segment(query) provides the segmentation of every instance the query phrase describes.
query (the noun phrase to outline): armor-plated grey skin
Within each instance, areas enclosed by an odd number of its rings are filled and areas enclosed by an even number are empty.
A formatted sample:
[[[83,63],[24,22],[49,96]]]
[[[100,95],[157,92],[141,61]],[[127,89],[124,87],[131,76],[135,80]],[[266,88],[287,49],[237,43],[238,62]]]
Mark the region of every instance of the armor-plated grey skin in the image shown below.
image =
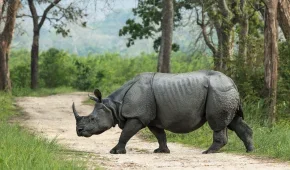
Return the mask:
[[[113,154],[119,154],[126,153],[125,147],[130,138],[136,134],[141,128],[148,127],[158,140],[159,146],[154,152],[157,153],[170,153],[167,144],[165,130],[177,133],[187,133],[195,130],[201,127],[207,120],[210,127],[213,131],[213,142],[209,149],[202,153],[212,153],[216,152],[227,143],[227,129],[233,130],[243,142],[248,153],[253,150],[252,131],[250,127],[243,121],[243,114],[239,95],[237,88],[232,79],[221,73],[216,71],[199,71],[195,72],[177,74],[155,73],[143,73],[137,76],[125,84],[106,98],[102,99],[101,93],[97,88],[94,92],[95,96],[90,96],[90,98],[96,101],[95,107],[92,113],[87,116],[78,116],[73,103],[73,110],[76,120],[77,125],[76,129],[78,136],[82,136],[89,137],[95,134],[99,134],[118,124],[122,131],[118,144],[109,152]]]

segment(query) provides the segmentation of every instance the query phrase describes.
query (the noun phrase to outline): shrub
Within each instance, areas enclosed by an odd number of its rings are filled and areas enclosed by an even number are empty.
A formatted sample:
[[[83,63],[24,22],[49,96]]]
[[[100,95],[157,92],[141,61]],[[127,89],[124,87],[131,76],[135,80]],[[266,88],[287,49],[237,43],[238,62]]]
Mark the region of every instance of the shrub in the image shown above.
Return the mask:
[[[75,67],[73,63],[74,57],[75,56],[71,56],[67,53],[53,48],[45,52],[41,53],[40,58],[41,58],[39,66],[40,69],[39,72],[40,79],[44,82],[44,86],[50,88],[61,86],[71,86],[75,79],[76,68]]]

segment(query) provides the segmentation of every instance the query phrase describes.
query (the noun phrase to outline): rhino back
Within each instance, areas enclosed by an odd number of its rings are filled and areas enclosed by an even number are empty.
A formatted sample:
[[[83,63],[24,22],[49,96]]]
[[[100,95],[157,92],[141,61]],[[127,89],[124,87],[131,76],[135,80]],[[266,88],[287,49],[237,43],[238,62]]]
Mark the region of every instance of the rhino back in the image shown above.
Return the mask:
[[[160,122],[164,128],[169,130],[175,132],[185,133],[196,129],[202,125],[205,121],[205,106],[207,91],[208,81],[206,73],[202,72],[190,72],[192,73],[173,74],[169,74],[159,73],[155,74],[153,81],[153,88],[157,106],[157,117]]]

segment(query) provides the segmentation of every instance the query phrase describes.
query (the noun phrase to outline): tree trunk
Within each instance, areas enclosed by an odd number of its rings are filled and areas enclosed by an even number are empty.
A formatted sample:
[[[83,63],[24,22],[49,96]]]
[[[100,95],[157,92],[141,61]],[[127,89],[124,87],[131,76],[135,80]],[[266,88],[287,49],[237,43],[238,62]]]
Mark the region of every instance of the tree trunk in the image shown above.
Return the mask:
[[[39,52],[39,32],[37,29],[35,32],[34,30],[33,41],[31,51],[31,87],[32,89],[36,89],[38,86],[38,60],[39,56],[38,58]]]
[[[289,42],[290,40],[290,0],[279,0],[278,5],[278,18],[279,26],[280,26],[283,33],[285,37]]]
[[[218,35],[218,50],[217,55],[215,59],[215,69],[221,71],[225,71],[227,68],[227,64],[226,64],[229,59],[231,55],[230,53],[231,51],[231,35],[230,33],[232,28],[231,28],[224,26],[219,28],[216,27],[216,28]]]
[[[275,123],[277,111],[276,113],[277,88],[277,81],[278,73],[277,69],[278,63],[278,46],[277,42],[278,38],[277,27],[277,11],[278,1],[266,0],[264,0],[266,6],[265,17],[265,27],[264,34],[265,38],[264,47],[265,47],[264,52],[264,56],[265,78],[265,92],[266,90],[265,96],[267,100],[268,112],[269,123],[271,124]]]
[[[173,5],[173,1],[171,0],[163,0],[162,19],[161,25],[162,29],[161,45],[160,48],[158,60],[158,66],[157,71],[160,72],[166,73],[170,72],[170,56],[172,45],[173,24],[173,12],[174,14]]]
[[[226,0],[218,0],[220,1],[216,1],[218,7],[218,11],[212,7],[211,10],[215,10],[219,14],[217,15],[209,15],[209,16],[213,22],[217,33],[218,39],[218,46],[216,55],[214,59],[214,66],[216,70],[222,71],[226,71],[227,69],[227,64],[225,64],[229,61],[231,54],[231,34],[233,30],[233,28],[236,23],[233,23],[232,19],[234,17],[227,4]]]
[[[4,39],[3,41],[1,37],[0,39],[0,42],[2,42],[0,46],[0,91],[10,91],[11,89],[11,85],[9,73],[8,60],[8,48],[7,41],[6,43]]]
[[[238,52],[239,62],[244,65],[247,64],[247,39],[248,35],[249,25],[247,17],[245,17],[241,19],[240,24],[239,41],[239,45]]]
[[[3,31],[0,35],[0,90],[3,91],[11,91],[11,85],[9,67],[9,49],[13,36],[13,34],[15,22],[17,12],[20,2],[19,0],[9,0],[11,1],[7,1],[6,19]],[[0,22],[3,22],[3,18],[0,18]],[[5,7],[1,8],[4,9]]]

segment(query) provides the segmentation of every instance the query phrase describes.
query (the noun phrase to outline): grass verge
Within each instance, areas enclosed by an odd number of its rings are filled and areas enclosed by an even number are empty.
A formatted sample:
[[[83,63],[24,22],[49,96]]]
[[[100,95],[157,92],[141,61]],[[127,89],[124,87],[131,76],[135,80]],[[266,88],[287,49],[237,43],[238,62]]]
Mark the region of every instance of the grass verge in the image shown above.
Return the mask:
[[[58,87],[56,88],[41,88],[34,90],[33,90],[29,88],[13,88],[12,94],[17,97],[24,96],[36,96],[36,97],[52,95],[63,93],[66,93],[75,92],[76,90],[70,87]]]
[[[265,122],[262,122],[261,119],[263,111],[260,104],[248,103],[244,105],[245,120],[253,130],[254,135],[254,139],[255,151],[248,154],[272,158],[277,158],[282,160],[290,161],[290,121],[286,119],[281,120],[275,125],[271,127],[265,126]],[[197,147],[199,148],[206,149],[211,145],[212,141],[212,132],[207,123],[197,130],[193,132],[186,134],[178,134],[172,133],[167,131],[167,138],[169,142],[175,142]],[[246,154],[246,150],[241,140],[237,136],[234,132],[228,130],[228,144],[221,149],[221,152],[229,152],[233,153]],[[146,128],[141,132],[141,136],[145,139],[152,141],[157,141],[150,131]]]
[[[64,148],[56,144],[55,140],[50,141],[46,139],[36,136],[27,131],[16,124],[11,124],[7,123],[8,118],[13,115],[17,114],[17,111],[13,105],[12,106],[13,99],[11,95],[3,93],[0,93],[0,100],[1,104],[0,111],[0,169],[4,169],[7,170],[11,169],[36,170],[43,169],[66,170],[80,170],[85,169],[86,162],[82,160],[75,159],[75,154],[69,152]]]

